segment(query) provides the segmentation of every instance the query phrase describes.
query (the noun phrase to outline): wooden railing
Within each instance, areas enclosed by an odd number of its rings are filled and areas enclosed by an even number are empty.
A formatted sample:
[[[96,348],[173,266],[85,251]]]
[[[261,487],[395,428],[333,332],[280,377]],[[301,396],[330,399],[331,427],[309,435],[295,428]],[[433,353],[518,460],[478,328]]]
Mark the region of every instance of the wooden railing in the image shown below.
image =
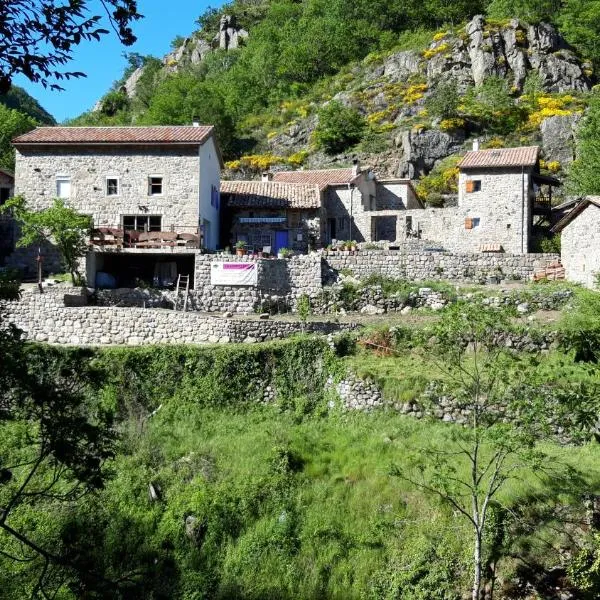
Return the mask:
[[[89,242],[91,246],[101,247],[126,248],[148,248],[152,249],[161,248],[171,248],[176,247],[195,248],[199,248],[200,237],[197,232],[197,228],[185,228],[188,229],[195,229],[195,233],[182,232],[178,231],[147,231],[125,230],[117,228],[104,227],[91,229]]]

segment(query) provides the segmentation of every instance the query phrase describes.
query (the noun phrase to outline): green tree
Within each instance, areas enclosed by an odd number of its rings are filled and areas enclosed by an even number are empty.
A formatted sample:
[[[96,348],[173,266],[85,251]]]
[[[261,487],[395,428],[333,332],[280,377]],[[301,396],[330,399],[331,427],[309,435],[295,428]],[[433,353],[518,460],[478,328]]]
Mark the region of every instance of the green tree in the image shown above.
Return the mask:
[[[65,204],[64,200],[56,198],[50,207],[40,211],[33,211],[28,208],[23,197],[18,196],[8,200],[0,209],[3,212],[10,212],[20,228],[20,238],[17,243],[17,247],[27,247],[44,240],[56,245],[61,255],[65,267],[70,274],[74,285],[82,279],[79,272],[79,259],[84,256],[87,250],[87,244],[86,237],[92,224],[89,216],[80,214]]]
[[[555,18],[560,27],[560,31],[565,37],[579,52],[585,58],[591,60],[596,68],[600,67],[600,0],[564,0],[560,11]]]
[[[509,19],[516,18],[521,19],[529,23],[535,23],[546,20],[553,20],[560,8],[562,4],[560,0],[492,0],[487,9],[487,13],[491,18],[498,19]]]
[[[318,147],[323,149],[327,154],[335,154],[341,152],[357,143],[361,140],[366,125],[365,120],[356,109],[348,107],[337,101],[331,101],[318,112],[318,124],[314,132],[314,139]]]
[[[477,126],[484,131],[503,134],[513,131],[524,118],[522,111],[515,103],[508,86],[508,82],[499,77],[490,76],[481,85],[468,90],[463,100],[463,113],[473,120]]]
[[[35,120],[19,111],[8,108],[0,104],[0,167],[14,172],[15,160],[15,152],[11,142],[14,137],[27,132],[35,128],[37,124]]]
[[[527,469],[536,468],[541,476],[543,472],[544,456],[535,443],[548,435],[550,422],[547,400],[529,388],[528,393],[518,392],[525,381],[520,377],[524,370],[518,355],[509,352],[496,341],[497,332],[509,328],[509,315],[504,311],[471,303],[455,303],[434,330],[435,348],[434,361],[445,377],[446,387],[444,394],[452,397],[468,420],[463,430],[453,430],[449,439],[433,441],[430,447],[419,449],[412,468],[395,469],[395,473],[419,488],[439,497],[470,523],[472,532],[473,560],[472,599],[480,600],[485,568],[493,547],[486,547],[491,508],[506,482]],[[434,397],[431,409],[439,409],[438,400]],[[512,416],[513,424],[507,422],[506,416]]]
[[[429,114],[434,118],[447,119],[451,119],[458,116],[458,108],[460,101],[457,84],[453,81],[440,82],[434,87],[432,92],[427,98],[425,102],[425,106]]]
[[[151,100],[147,113],[143,116],[143,122],[150,124],[171,125],[190,124],[195,121],[215,126],[216,134],[223,152],[227,152],[230,147],[233,134],[233,122],[226,109],[224,97],[217,86],[208,81],[200,81],[191,73],[177,73],[167,78],[160,84]]]
[[[600,168],[600,93],[594,93],[590,99],[588,109],[577,132],[577,145],[576,160],[571,164],[568,174],[568,185],[573,193],[583,195],[593,195],[600,194],[600,180],[597,175]]]

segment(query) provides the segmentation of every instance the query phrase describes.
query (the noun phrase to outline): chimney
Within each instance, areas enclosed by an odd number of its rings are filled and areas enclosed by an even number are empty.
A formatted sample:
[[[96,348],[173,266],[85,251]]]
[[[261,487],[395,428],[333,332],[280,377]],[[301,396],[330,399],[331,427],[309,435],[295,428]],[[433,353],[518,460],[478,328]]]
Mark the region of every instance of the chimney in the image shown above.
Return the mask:
[[[200,125],[201,124],[197,121],[194,121],[192,124],[193,127],[199,127]]]
[[[361,171],[360,163],[358,159],[354,159],[353,162],[353,166],[352,171],[353,177],[357,177]]]
[[[480,145],[479,138],[478,140],[477,138],[473,140],[473,144],[472,147],[473,151],[479,151],[480,147]]]
[[[267,171],[262,173],[261,181],[263,182],[267,182],[272,181],[273,177],[272,173]]]

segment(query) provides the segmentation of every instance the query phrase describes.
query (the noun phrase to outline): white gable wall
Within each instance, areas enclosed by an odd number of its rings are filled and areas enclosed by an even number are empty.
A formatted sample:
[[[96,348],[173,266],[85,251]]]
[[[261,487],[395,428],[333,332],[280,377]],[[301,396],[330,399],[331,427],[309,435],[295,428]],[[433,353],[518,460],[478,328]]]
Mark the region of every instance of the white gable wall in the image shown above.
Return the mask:
[[[561,236],[561,261],[565,269],[566,279],[570,281],[580,283],[590,288],[596,287],[596,274],[600,273],[600,208],[593,204],[591,204],[563,229]]]

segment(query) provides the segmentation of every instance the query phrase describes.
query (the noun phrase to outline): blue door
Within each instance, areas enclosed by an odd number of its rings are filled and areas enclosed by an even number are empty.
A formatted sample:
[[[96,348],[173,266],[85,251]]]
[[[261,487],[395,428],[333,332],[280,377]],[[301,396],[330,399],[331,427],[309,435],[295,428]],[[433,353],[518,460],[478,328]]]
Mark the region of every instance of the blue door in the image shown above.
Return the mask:
[[[275,242],[273,252],[275,254],[282,248],[286,248],[288,245],[288,231],[275,231]]]

